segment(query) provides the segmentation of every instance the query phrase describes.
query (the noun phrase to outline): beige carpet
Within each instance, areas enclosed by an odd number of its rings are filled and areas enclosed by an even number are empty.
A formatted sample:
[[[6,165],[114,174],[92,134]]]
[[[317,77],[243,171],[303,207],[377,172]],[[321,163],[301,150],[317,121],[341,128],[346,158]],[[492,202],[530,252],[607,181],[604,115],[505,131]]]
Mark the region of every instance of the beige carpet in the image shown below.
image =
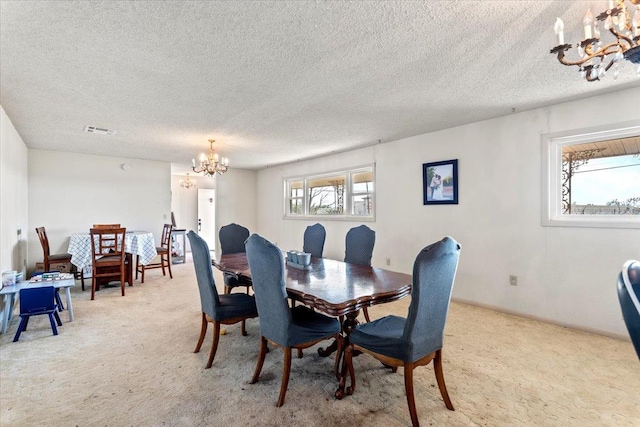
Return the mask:
[[[98,291],[95,302],[89,300],[90,292],[73,289],[76,322],[68,323],[67,313],[63,311],[59,337],[52,336],[46,317],[34,318],[18,343],[11,343],[18,323],[15,317],[6,335],[0,336],[0,426],[161,426],[303,426],[410,426],[401,370],[395,375],[367,355],[355,359],[358,388],[355,394],[339,402],[332,397],[337,384],[331,372],[333,358],[321,359],[313,348],[306,350],[303,359],[294,359],[285,406],[275,409],[281,377],[282,351],[272,350],[267,356],[259,384],[249,385],[259,347],[259,320],[248,321],[248,337],[241,337],[239,325],[230,326],[221,341],[213,368],[204,370],[210,344],[210,332],[199,355],[192,353],[198,337],[200,317],[199,298],[192,264],[174,265],[174,279],[163,278],[159,269],[147,273],[147,283],[127,287],[125,297],[120,296],[119,286]],[[440,397],[431,365],[417,369],[415,385],[418,413],[422,426],[640,426],[640,364],[630,343],[524,319],[453,302],[447,325],[444,349],[444,375],[456,411],[447,411]],[[376,318],[387,313],[406,314],[407,300],[373,308],[370,313]]]

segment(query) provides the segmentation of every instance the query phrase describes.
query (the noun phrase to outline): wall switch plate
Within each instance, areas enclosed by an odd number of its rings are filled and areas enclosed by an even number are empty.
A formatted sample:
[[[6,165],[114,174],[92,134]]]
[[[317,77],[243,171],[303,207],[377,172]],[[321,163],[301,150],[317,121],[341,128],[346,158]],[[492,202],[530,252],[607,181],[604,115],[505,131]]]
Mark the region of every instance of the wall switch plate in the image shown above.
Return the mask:
[[[510,275],[509,277],[510,285],[513,286],[517,286],[518,282],[518,279],[516,275]]]
[[[391,265],[391,261],[390,258],[386,258],[386,265],[389,266]]]

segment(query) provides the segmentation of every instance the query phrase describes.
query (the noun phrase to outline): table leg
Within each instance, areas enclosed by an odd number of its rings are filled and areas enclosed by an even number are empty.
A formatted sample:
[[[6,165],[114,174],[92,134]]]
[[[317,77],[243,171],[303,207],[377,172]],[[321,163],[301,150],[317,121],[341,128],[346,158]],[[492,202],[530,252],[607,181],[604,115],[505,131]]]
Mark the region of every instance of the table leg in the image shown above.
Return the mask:
[[[66,287],[65,289],[67,304],[67,308],[69,315],[69,321],[72,322],[74,321],[74,316],[71,297],[70,287]]]
[[[130,285],[128,286],[132,286],[133,280],[133,258],[132,254],[128,253],[125,253],[126,258],[127,262],[126,271],[126,282]]]
[[[341,358],[342,362],[342,369],[338,372],[339,386],[335,393],[335,397],[340,400],[345,396],[345,385],[348,372],[344,355],[345,350],[350,342],[349,337],[351,332],[359,322],[358,322],[357,318],[360,312],[358,309],[356,311],[346,314],[345,319],[343,324],[344,342],[342,349],[341,354],[336,354],[336,358]]]
[[[13,293],[9,293],[4,295],[3,302],[4,305],[2,313],[2,334],[6,334],[11,313],[13,309]]]

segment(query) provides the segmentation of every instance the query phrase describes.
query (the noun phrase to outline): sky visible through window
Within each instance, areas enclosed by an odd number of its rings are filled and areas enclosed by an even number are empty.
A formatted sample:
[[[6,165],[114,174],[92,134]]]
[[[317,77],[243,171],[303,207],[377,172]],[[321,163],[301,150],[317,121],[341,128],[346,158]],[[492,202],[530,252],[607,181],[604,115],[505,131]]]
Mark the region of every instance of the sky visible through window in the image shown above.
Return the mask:
[[[572,202],[581,205],[591,204],[598,205],[603,205],[615,199],[623,201],[633,197],[640,197],[640,155],[626,155],[593,159],[589,160],[587,164],[580,166],[572,178],[571,196]]]

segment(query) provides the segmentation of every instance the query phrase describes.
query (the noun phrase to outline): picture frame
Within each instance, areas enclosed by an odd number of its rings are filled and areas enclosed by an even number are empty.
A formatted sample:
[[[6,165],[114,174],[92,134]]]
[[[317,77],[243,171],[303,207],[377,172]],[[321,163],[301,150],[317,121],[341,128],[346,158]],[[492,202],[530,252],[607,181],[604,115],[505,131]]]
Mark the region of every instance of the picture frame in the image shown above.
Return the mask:
[[[453,159],[444,161],[432,162],[423,164],[423,205],[458,204],[458,159]]]

